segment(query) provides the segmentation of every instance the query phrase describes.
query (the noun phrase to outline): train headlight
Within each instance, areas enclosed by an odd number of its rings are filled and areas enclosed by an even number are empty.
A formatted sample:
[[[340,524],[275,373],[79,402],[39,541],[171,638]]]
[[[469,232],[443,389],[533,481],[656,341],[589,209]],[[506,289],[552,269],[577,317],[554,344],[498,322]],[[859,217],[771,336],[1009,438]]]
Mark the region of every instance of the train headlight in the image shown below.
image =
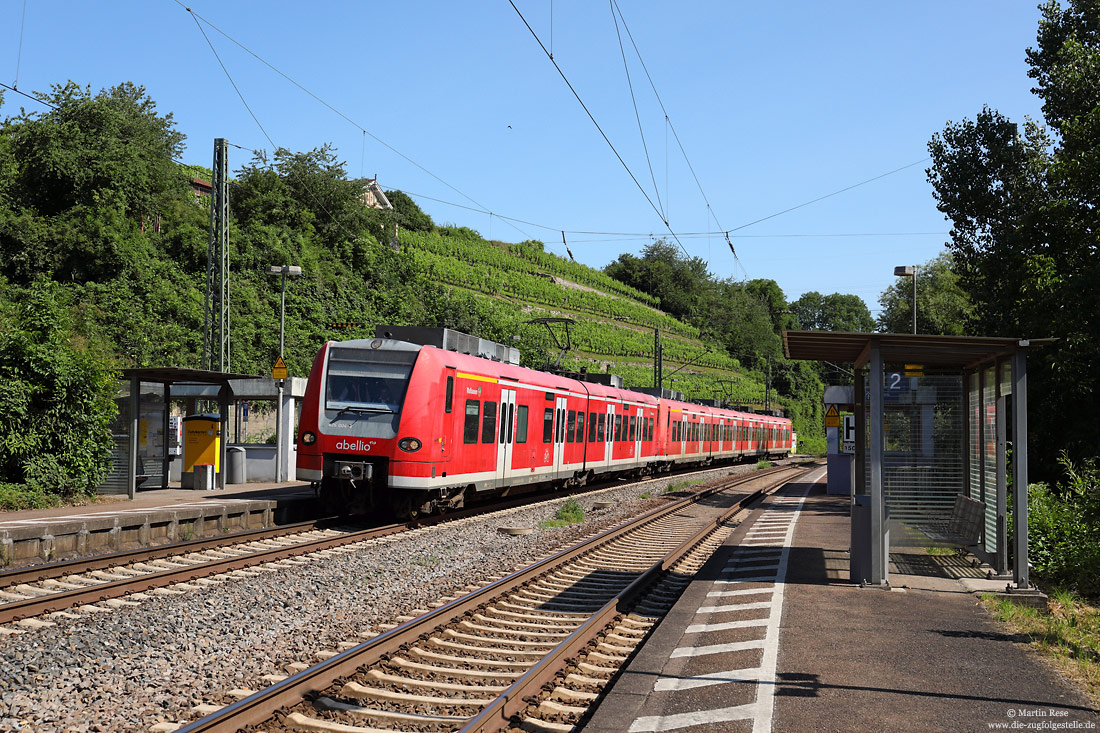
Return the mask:
[[[316,441],[316,435],[312,432],[307,431],[302,434],[301,440],[304,445],[313,445]]]
[[[417,452],[422,446],[421,441],[415,438],[405,438],[399,441],[398,446],[401,450],[408,452]]]

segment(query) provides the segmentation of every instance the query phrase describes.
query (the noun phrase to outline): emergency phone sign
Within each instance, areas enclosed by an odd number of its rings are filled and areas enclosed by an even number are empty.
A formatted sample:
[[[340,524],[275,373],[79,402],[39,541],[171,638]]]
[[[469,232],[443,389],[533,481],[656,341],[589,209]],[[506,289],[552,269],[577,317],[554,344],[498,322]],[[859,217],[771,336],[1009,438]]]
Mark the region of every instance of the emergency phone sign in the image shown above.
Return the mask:
[[[855,450],[855,415],[842,415],[841,443],[840,454],[854,454]]]

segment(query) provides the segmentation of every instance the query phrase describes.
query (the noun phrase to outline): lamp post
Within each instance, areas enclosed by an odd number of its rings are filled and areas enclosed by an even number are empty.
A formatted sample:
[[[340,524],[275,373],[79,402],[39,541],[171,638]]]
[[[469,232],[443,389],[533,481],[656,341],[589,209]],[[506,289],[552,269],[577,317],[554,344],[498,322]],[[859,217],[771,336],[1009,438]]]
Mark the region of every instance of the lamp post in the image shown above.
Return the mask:
[[[283,397],[284,379],[276,379],[278,391],[276,417],[277,422],[276,437],[276,482],[285,482],[288,478],[288,462],[289,455],[287,439],[288,431],[284,425]],[[268,275],[281,275],[281,292],[279,358],[281,363],[284,352],[286,281],[288,276],[296,277],[302,274],[302,267],[289,265],[277,266],[268,265],[266,269]]]
[[[913,334],[917,335],[917,272],[918,266],[914,265],[898,266],[894,268],[894,275],[900,277],[911,277],[913,281],[913,305],[912,309],[913,319]]]
[[[280,332],[279,355],[281,358],[284,354],[285,311],[286,280],[288,276],[296,277],[302,275],[302,268],[299,266],[293,266],[289,265],[277,266],[270,265],[266,267],[268,275],[281,275],[281,298],[280,321]]]

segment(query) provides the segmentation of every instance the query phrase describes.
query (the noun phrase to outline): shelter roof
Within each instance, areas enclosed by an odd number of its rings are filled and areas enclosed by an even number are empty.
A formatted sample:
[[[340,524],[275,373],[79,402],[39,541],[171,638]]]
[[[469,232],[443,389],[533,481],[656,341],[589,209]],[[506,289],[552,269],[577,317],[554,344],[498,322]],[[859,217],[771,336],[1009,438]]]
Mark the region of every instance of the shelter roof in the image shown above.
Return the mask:
[[[257,379],[256,375],[223,372],[175,367],[153,367],[149,368],[137,368],[123,369],[122,374],[128,378],[137,378],[144,381],[181,384],[185,383],[198,384],[222,384],[232,380]]]
[[[853,362],[858,369],[869,361],[871,344],[876,342],[885,361],[899,363],[915,363],[952,368],[970,368],[997,358],[1010,355],[1020,348],[1046,346],[1057,340],[1052,338],[1026,339],[1007,337],[944,336],[936,335],[783,330],[782,335],[785,356],[790,359]]]

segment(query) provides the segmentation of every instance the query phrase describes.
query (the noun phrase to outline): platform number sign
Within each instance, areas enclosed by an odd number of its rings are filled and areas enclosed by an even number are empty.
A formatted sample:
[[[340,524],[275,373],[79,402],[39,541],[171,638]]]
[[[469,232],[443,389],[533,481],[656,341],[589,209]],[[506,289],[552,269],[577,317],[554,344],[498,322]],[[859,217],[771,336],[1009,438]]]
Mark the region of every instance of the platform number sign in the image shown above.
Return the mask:
[[[841,445],[840,454],[854,454],[855,450],[855,415],[842,415]]]

